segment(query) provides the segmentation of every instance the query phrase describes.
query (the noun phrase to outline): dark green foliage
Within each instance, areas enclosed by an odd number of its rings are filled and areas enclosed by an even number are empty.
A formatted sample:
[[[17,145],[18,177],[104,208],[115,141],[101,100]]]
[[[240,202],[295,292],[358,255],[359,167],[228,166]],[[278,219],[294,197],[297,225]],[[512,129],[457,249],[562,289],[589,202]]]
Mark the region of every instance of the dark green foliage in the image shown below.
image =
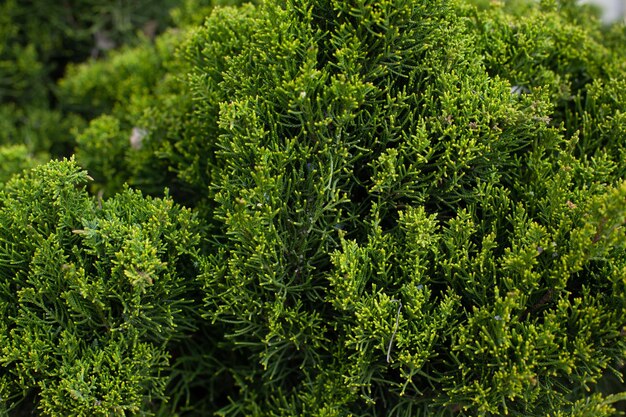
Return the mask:
[[[0,105],[0,143],[11,146],[16,145],[26,146],[30,153],[39,157],[43,160],[50,159],[50,154],[57,155],[66,154],[72,150],[72,141],[69,131],[84,126],[85,122],[79,117],[75,115],[69,115],[57,110],[52,110],[43,107],[39,108],[33,106],[24,108],[12,104]]]
[[[74,121],[77,158],[95,180],[88,183],[95,200],[83,190],[88,178],[73,162],[53,162],[8,183],[0,197],[0,313],[9,318],[0,324],[0,396],[18,413],[37,408],[42,415],[337,416],[516,416],[589,417],[614,415],[616,404],[626,399],[622,378],[626,353],[626,118],[626,33],[623,26],[603,28],[592,12],[569,1],[486,2],[385,0],[293,0],[215,9],[206,20],[199,18],[210,6],[189,0],[171,15],[182,28],[110,54],[107,60],[72,66],[58,88],[64,106],[89,121],[85,127]],[[25,148],[7,150],[13,172],[22,166]],[[166,194],[162,199],[143,197],[124,183],[155,195]],[[194,214],[173,204],[172,199],[193,209]]]
[[[71,66],[66,77],[60,84],[61,95],[66,106],[88,118],[93,117],[88,128],[75,130],[78,146],[77,157],[80,163],[94,173],[96,181],[92,191],[102,191],[110,195],[120,190],[123,182],[141,186],[144,190],[154,193],[162,193],[163,186],[168,185],[176,193],[176,183],[172,180],[173,174],[168,173],[170,164],[162,160],[166,150],[172,147],[167,138],[177,138],[186,128],[186,123],[192,111],[190,94],[185,91],[182,76],[188,69],[176,59],[175,48],[185,38],[186,30],[166,32],[153,43],[146,43],[141,46],[114,52],[108,60],[80,66]]]
[[[176,372],[168,365],[172,353],[185,347],[186,341],[197,328],[197,287],[193,281],[199,239],[197,222],[189,211],[173,205],[172,200],[143,198],[137,191],[128,190],[104,202],[97,202],[86,194],[83,187],[90,177],[71,161],[49,163],[10,181],[0,195],[0,310],[3,320],[0,324],[0,378],[0,396],[9,408],[28,409],[34,405],[19,400],[25,395],[35,395],[35,406],[44,415],[152,415],[164,398],[168,375]]]
[[[156,39],[155,43],[113,53],[110,59],[96,63],[71,67],[67,76],[60,84],[63,101],[67,106],[77,111],[84,109],[92,114],[83,113],[87,118],[106,111],[110,113],[92,121],[88,129],[79,131],[77,135],[79,161],[92,172],[100,183],[95,186],[94,191],[102,190],[111,193],[116,192],[124,181],[151,193],[159,193],[165,184],[188,204],[206,204],[205,190],[210,183],[211,155],[206,152],[207,139],[217,135],[217,122],[220,101],[225,100],[217,86],[221,79],[221,71],[227,59],[241,50],[245,38],[253,29],[249,17],[254,11],[253,6],[244,6],[238,9],[218,9],[205,24],[221,42],[205,43],[201,34],[190,36],[194,31],[183,29],[166,33]],[[210,73],[192,74],[194,63],[203,63],[212,67]],[[207,86],[195,88],[187,83],[187,77],[196,78]],[[193,102],[193,95],[212,95],[201,102]],[[114,153],[92,152],[97,148],[115,148]],[[113,124],[115,128],[108,130],[102,126]],[[132,137],[139,140],[133,147]]]
[[[590,151],[607,154],[607,146],[596,141],[589,150],[582,123],[570,131],[558,127],[568,117],[570,95],[582,96],[618,69],[605,61],[608,53],[582,29],[551,11],[535,12],[521,19],[509,39],[510,21],[498,9],[481,14],[448,2],[293,2],[281,8],[266,4],[251,21],[255,28],[239,54],[226,61],[217,85],[205,82],[214,78],[214,64],[197,62],[192,83],[204,114],[212,115],[216,96],[221,98],[217,144],[207,140],[203,154],[216,156],[211,185],[218,206],[214,215],[224,223],[217,254],[209,258],[206,272],[207,318],[224,325],[231,348],[255,359],[246,368],[234,363],[231,370],[241,389],[223,415],[497,415],[540,416],[566,411],[567,415],[609,415],[612,398],[593,397],[586,403],[576,403],[607,370],[619,365],[624,353],[624,225],[626,189],[621,185],[624,159],[590,157]],[[219,42],[219,32],[210,27],[199,35],[206,46]],[[620,135],[606,140],[623,152]],[[613,126],[625,131],[620,119]],[[477,29],[490,27],[484,36]]]

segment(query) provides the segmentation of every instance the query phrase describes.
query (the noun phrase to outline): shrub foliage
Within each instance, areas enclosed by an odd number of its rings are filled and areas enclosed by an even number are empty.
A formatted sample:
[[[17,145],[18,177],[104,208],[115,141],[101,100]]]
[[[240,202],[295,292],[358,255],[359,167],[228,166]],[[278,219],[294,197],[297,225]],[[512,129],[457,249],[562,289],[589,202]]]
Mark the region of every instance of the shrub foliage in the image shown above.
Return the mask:
[[[197,222],[191,212],[174,205],[170,199],[146,199],[137,191],[128,190],[104,202],[98,202],[88,196],[83,187],[90,177],[72,161],[49,163],[9,182],[0,195],[0,307],[3,319],[0,323],[0,364],[0,396],[12,408],[19,404],[19,397],[29,394],[37,397],[36,407],[45,415],[148,415],[154,407],[152,402],[163,398],[171,353],[197,329],[197,297],[189,280],[193,275],[199,239]]]
[[[291,0],[215,9],[202,25],[164,33],[155,43],[113,53],[109,60],[73,67],[60,85],[60,98],[90,123],[75,128],[77,159],[95,179],[88,189],[101,198],[91,198],[84,188],[89,178],[73,161],[53,162],[9,181],[0,195],[0,304],[5,319],[0,328],[0,396],[11,410],[37,408],[41,414],[281,416],[611,416],[626,392],[618,381],[610,391],[603,388],[611,378],[621,381],[626,353],[626,157],[626,62],[624,26],[603,27],[589,10],[569,1],[518,2],[515,6],[442,0]],[[17,168],[22,168],[20,148],[7,153]],[[145,197],[125,184],[162,197]],[[193,15],[190,1],[178,16]]]

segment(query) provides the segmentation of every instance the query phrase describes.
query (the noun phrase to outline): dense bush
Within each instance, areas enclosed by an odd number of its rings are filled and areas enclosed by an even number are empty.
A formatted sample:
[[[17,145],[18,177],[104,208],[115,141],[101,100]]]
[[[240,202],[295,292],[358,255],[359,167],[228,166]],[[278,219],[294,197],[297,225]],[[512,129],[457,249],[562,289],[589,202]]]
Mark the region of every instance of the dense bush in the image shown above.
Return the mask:
[[[176,60],[175,50],[188,31],[177,30],[169,32],[159,37],[154,44],[145,44],[139,47],[113,52],[108,60],[69,68],[68,76],[59,83],[60,95],[65,106],[91,120],[85,129],[75,129],[78,161],[89,169],[96,181],[91,189],[109,195],[120,190],[124,181],[158,193],[165,185],[175,190],[174,175],[168,175],[168,164],[158,156],[162,147],[156,139],[151,141],[144,137],[149,134],[174,136],[176,129],[185,129],[183,116],[190,112],[191,95],[185,93],[181,76],[189,69],[183,63]]]
[[[247,5],[237,9],[229,8],[218,9],[207,21],[204,29],[180,30],[168,32],[157,39],[154,45],[146,45],[113,53],[111,59],[94,64],[74,66],[70,69],[68,77],[60,81],[61,96],[69,107],[95,112],[88,128],[76,130],[77,156],[80,163],[95,172],[93,190],[107,194],[117,192],[124,181],[152,193],[157,193],[167,185],[174,195],[180,195],[187,204],[207,204],[206,191],[211,182],[208,172],[213,156],[205,149],[214,142],[209,139],[218,135],[217,121],[220,101],[226,100],[217,86],[221,78],[221,69],[229,58],[239,52],[253,29],[252,16],[256,9]],[[196,77],[213,86],[211,90],[197,90],[188,80]],[[192,74],[195,64],[208,63],[215,69],[206,74]],[[194,100],[194,95],[211,94],[209,102]],[[212,32],[219,42],[209,38],[205,30]]]
[[[170,199],[146,199],[137,191],[126,190],[113,198],[98,202],[88,196],[83,187],[89,178],[86,172],[79,170],[73,161],[49,163],[9,182],[0,196],[0,309],[3,319],[0,323],[0,397],[25,413],[33,404],[20,404],[19,398],[26,394],[37,396],[36,406],[45,415],[145,415],[155,408],[155,402],[163,397],[169,373],[168,361],[175,352],[185,348],[186,341],[198,328],[198,291],[193,279],[199,243],[198,224],[191,212],[173,205]]]
[[[293,0],[214,10],[202,26],[166,32],[153,43],[113,53],[108,60],[73,67],[60,85],[59,97],[90,123],[76,126],[76,157],[92,176],[93,199],[82,190],[88,178],[73,162],[53,162],[8,183],[0,195],[0,303],[5,319],[0,328],[0,396],[14,409],[37,408],[41,414],[164,415],[287,416],[610,416],[626,391],[620,385],[626,353],[626,143],[626,32],[623,26],[603,28],[591,12],[570,1],[517,2],[513,7],[494,2],[379,0]],[[24,151],[17,148],[9,154],[17,171]],[[144,197],[123,184],[130,185],[164,198]],[[192,1],[177,16],[194,16]]]
[[[599,396],[578,402],[608,368],[619,366],[624,350],[624,249],[623,122],[617,106],[606,139],[586,133],[586,119],[599,117],[590,102],[596,85],[610,84],[600,91],[612,98],[623,88],[624,71],[606,59],[615,54],[555,10],[540,10],[512,20],[496,8],[481,13],[447,2],[317,2],[293,2],[282,9],[269,6],[260,11],[245,47],[221,72],[220,136],[203,153],[217,155],[210,176],[216,203],[215,217],[223,222],[222,240],[205,273],[207,317],[224,325],[231,346],[258,360],[247,368],[232,367],[242,389],[227,411],[252,416],[257,408],[280,415],[557,415],[602,415],[609,408]],[[212,91],[201,75],[215,73],[212,65],[196,65],[193,87],[198,91]],[[208,93],[201,104],[215,106]]]
[[[36,162],[34,158],[29,153],[26,147],[22,145],[10,146],[0,147],[0,188],[4,187],[4,184],[14,175],[28,168],[32,168]]]

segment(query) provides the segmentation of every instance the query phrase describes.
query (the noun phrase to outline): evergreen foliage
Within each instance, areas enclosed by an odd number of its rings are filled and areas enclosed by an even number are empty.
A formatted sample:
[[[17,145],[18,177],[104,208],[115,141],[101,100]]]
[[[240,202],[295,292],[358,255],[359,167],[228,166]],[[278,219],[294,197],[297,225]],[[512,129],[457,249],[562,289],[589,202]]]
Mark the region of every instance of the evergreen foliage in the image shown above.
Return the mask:
[[[34,166],[35,162],[29,153],[26,147],[22,145],[17,145],[13,146],[8,146],[0,147],[0,190],[8,180],[14,175],[28,168],[32,168]]]
[[[626,117],[626,33],[624,26],[602,27],[592,11],[571,1],[467,2],[451,0],[292,0],[214,9],[199,27],[197,10],[208,11],[209,6],[188,0],[172,16],[182,28],[161,34],[155,41],[115,52],[106,60],[72,66],[59,86],[61,102],[81,121],[73,121],[77,159],[95,181],[73,161],[52,162],[14,178],[0,192],[0,307],[0,397],[13,414],[36,411],[43,415],[408,416],[611,416],[626,394],[622,381],[626,351]],[[28,165],[26,147],[14,147],[0,154],[12,162],[6,176]],[[608,391],[604,387],[611,378],[619,381]]]
[[[175,372],[168,366],[171,355],[182,348],[198,327],[197,285],[193,279],[199,241],[198,224],[191,212],[174,205],[170,199],[146,199],[137,191],[127,190],[106,201],[97,202],[88,196],[83,186],[90,178],[72,161],[50,163],[11,180],[0,194],[0,309],[3,319],[0,323],[0,395],[4,405],[23,413],[35,413],[35,408],[44,415],[152,415],[164,398],[168,376]],[[36,404],[19,401],[25,397],[37,396]]]
[[[168,186],[176,193],[177,188],[174,176],[168,173],[168,163],[162,160],[165,149],[172,145],[168,140],[183,132],[192,113],[190,93],[186,93],[181,77],[189,68],[175,54],[176,46],[186,37],[186,29],[166,32],[154,42],[135,47],[113,52],[108,60],[85,65],[70,66],[67,77],[59,83],[61,97],[65,106],[91,120],[86,129],[75,128],[78,161],[92,172],[96,181],[92,186],[92,191],[111,195],[119,191],[124,182],[141,187],[154,193],[162,192],[163,186]]]
[[[622,73],[605,62],[607,53],[581,28],[549,9],[522,17],[513,39],[532,39],[518,48],[502,34],[512,27],[498,8],[481,13],[450,2],[391,2],[291,1],[283,8],[268,5],[260,9],[244,49],[226,63],[219,86],[227,100],[220,103],[220,133],[214,146],[208,141],[206,154],[216,154],[211,187],[217,203],[215,217],[224,223],[217,254],[209,258],[204,276],[208,318],[223,325],[232,348],[258,360],[247,367],[231,366],[241,389],[223,415],[499,415],[540,416],[561,411],[573,416],[610,414],[609,400],[596,397],[576,404],[607,370],[619,365],[624,349],[624,206],[623,161],[595,139],[592,145],[581,124],[561,127],[561,122],[589,112],[573,105],[589,95],[588,85]],[[617,122],[620,134],[607,138],[615,148],[623,150],[624,125]],[[196,65],[195,74],[213,74],[212,66]],[[552,35],[545,52],[530,49]],[[198,75],[191,82],[200,91],[209,90]],[[543,34],[548,20],[554,32]],[[582,38],[592,46],[578,49]],[[208,93],[206,107],[216,106]]]
[[[67,77],[60,82],[61,95],[66,106],[76,111],[82,111],[84,117],[92,117],[89,128],[76,130],[77,156],[79,162],[95,175],[94,191],[102,191],[105,195],[118,192],[123,181],[157,195],[166,186],[187,204],[202,205],[207,203],[206,190],[211,182],[209,175],[211,154],[206,152],[211,143],[206,139],[218,135],[219,102],[225,100],[217,86],[221,80],[221,69],[229,57],[238,53],[253,29],[251,15],[255,9],[248,4],[238,8],[218,8],[205,24],[220,40],[204,39],[207,35],[195,28],[170,31],[157,38],[154,45],[147,44],[113,53],[110,59],[96,63],[70,67]],[[202,62],[212,67],[210,74],[196,74],[192,72],[195,64]],[[201,90],[194,88],[187,80],[195,76],[212,87]],[[204,94],[214,95],[205,101],[194,101],[193,96]],[[95,149],[107,149],[109,152],[99,152]]]

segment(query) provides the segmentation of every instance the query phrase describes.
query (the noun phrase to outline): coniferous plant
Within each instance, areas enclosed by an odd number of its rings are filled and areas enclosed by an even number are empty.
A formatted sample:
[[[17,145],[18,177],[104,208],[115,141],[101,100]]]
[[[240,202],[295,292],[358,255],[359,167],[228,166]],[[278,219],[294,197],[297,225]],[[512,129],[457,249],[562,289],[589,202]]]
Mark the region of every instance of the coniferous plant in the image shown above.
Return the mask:
[[[603,46],[602,37],[558,12],[557,3],[544,2],[525,17],[507,15],[496,5],[483,13],[455,1],[290,1],[283,7],[268,3],[252,18],[253,29],[240,53],[229,58],[217,74],[209,54],[199,56],[191,80],[203,116],[219,113],[217,139],[203,142],[206,155],[216,155],[207,170],[221,231],[216,237],[216,252],[207,259],[205,276],[207,318],[224,326],[228,347],[256,360],[244,365],[233,363],[230,370],[240,389],[222,415],[368,415],[372,416],[517,415],[609,415],[617,398],[589,394],[604,373],[621,367],[624,351],[624,224],[626,212],[624,177],[624,126],[619,109],[625,103],[617,85],[624,86],[623,64],[610,62],[624,53]],[[219,42],[214,27],[206,27],[200,46]],[[599,114],[595,101],[616,104]],[[225,100],[215,103],[215,88]]]
[[[43,416],[78,410],[85,415],[356,416],[611,416],[624,393],[609,394],[598,388],[609,378],[622,379],[626,330],[626,188],[625,177],[626,37],[623,26],[606,28],[572,1],[517,2],[516,6],[437,0],[291,0],[215,10],[200,28],[166,35],[153,47],[122,51],[109,61],[78,67],[62,85],[66,100],[97,110],[87,130],[77,129],[77,156],[98,181],[92,190],[111,197],[95,201],[74,186],[89,179],[71,162],[49,164],[9,183],[0,196],[0,242],[3,314],[0,396],[12,407],[36,407]],[[152,194],[170,184],[177,202],[192,207],[197,217],[173,204],[171,197],[147,198],[122,186],[125,181]],[[113,325],[106,327],[96,312],[98,306]],[[109,333],[115,326],[126,329],[117,339]],[[134,308],[142,312],[141,320],[128,318]],[[59,340],[70,347],[62,351],[53,347]]]
[[[199,328],[197,287],[193,280],[200,236],[198,222],[190,211],[174,205],[170,199],[151,199],[129,189],[105,201],[98,201],[88,196],[84,188],[90,177],[72,161],[48,163],[10,181],[0,193],[0,335],[0,395],[5,416],[8,411],[25,414],[93,416],[98,415],[153,415],[165,397],[165,388],[173,373],[169,364],[178,351],[184,351],[186,342]]]

